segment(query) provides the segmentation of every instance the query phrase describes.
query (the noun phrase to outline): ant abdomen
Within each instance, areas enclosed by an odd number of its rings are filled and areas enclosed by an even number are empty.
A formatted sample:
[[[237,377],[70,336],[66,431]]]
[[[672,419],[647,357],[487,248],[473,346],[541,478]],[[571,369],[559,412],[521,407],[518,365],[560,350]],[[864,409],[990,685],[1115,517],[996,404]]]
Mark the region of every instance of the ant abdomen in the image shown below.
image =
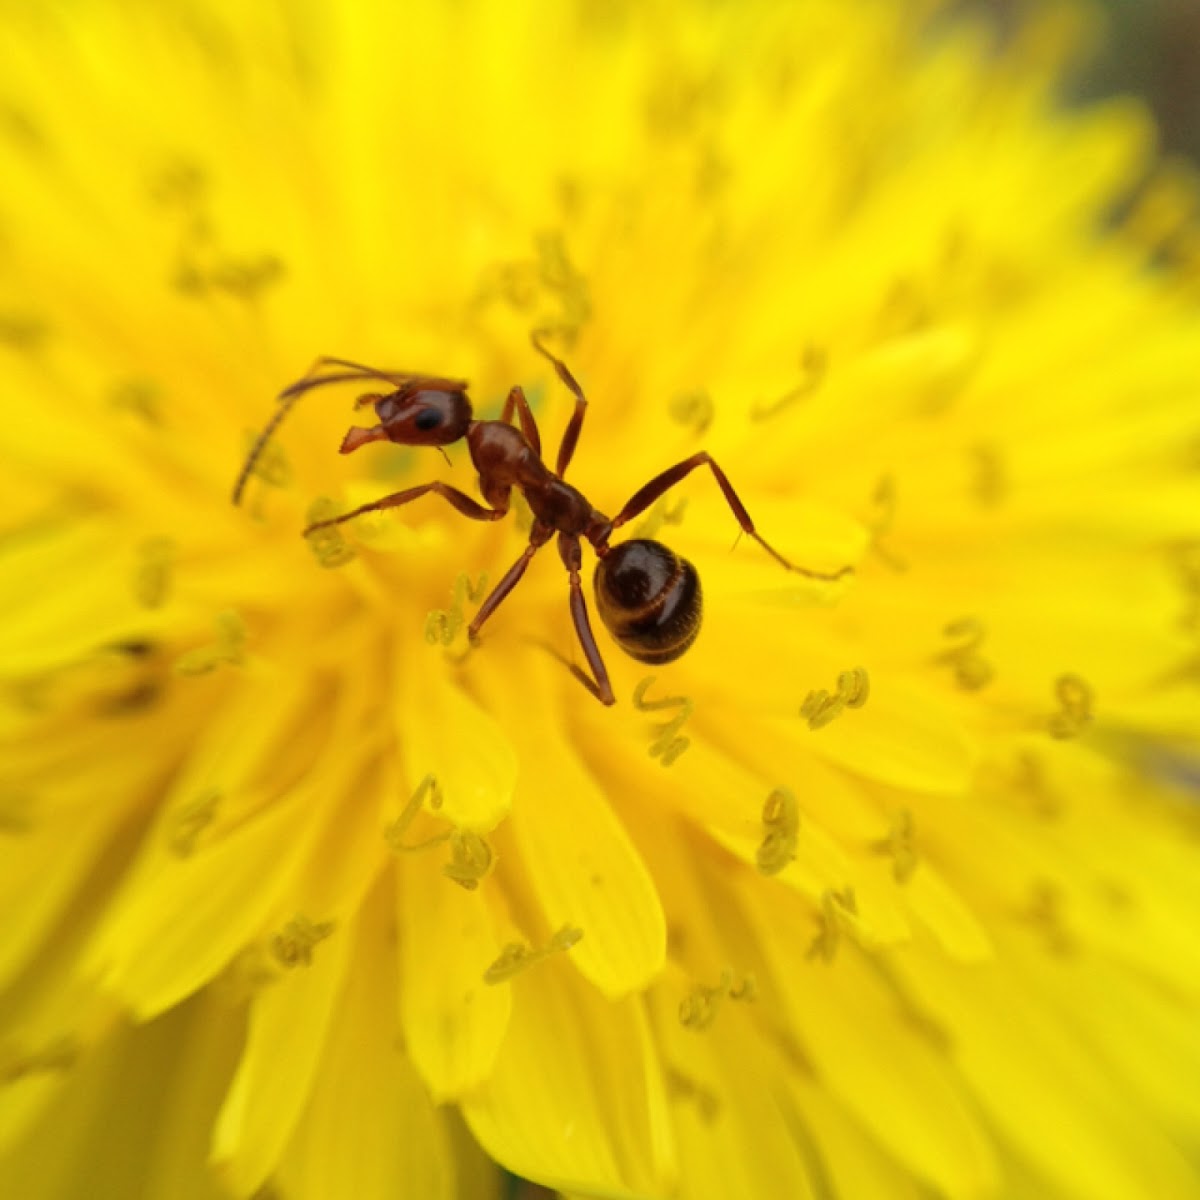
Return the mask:
[[[647,664],[662,664],[678,658],[695,642],[701,623],[702,595],[699,577],[694,566],[661,543],[644,539],[632,539],[609,549],[597,562],[594,580],[597,608],[603,622],[622,649],[632,657]]]

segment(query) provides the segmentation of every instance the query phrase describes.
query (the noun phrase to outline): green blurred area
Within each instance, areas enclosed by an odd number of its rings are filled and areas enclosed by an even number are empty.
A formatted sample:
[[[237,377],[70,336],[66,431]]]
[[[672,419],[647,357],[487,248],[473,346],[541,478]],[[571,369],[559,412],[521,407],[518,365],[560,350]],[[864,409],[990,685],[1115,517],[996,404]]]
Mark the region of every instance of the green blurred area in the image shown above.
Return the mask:
[[[1080,82],[1092,95],[1134,91],[1144,96],[1153,105],[1161,126],[1166,150],[1190,154],[1194,160],[1200,159],[1200,0],[1103,0],[1110,27],[1103,55]]]
[[[1102,46],[1079,72],[1071,92],[1081,99],[1136,92],[1150,103],[1159,121],[1165,152],[1189,154],[1193,161],[1200,161],[1200,0],[1091,0],[1105,15],[1107,25]],[[1002,31],[1039,7],[1039,0],[960,0],[962,7],[987,11],[994,17]]]

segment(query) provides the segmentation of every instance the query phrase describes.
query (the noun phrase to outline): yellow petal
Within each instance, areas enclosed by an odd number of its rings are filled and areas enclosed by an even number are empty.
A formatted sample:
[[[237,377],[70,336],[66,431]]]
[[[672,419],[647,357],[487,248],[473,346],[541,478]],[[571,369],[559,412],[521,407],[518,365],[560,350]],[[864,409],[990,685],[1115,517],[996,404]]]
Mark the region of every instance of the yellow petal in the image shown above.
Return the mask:
[[[904,898],[911,911],[927,926],[948,954],[961,961],[976,961],[988,958],[992,953],[992,943],[979,921],[964,902],[933,867],[922,861],[904,887]]]
[[[241,1041],[242,1023],[235,1014],[202,1000],[178,1006],[173,1012],[146,1025],[115,1024],[103,1042],[81,1054],[61,1077],[69,1085],[60,1089],[28,1139],[0,1158],[0,1194],[39,1200],[71,1200],[82,1192],[97,1196],[170,1196],[185,1200],[221,1200],[227,1194],[206,1166],[208,1130]],[[153,1105],[143,1103],[147,1093],[158,1098]]]
[[[278,1179],[287,1194],[301,1200],[325,1200],[337,1196],[389,1197],[410,1195],[435,1200],[449,1200],[457,1194],[446,1110],[436,1109],[400,1042],[394,1002],[396,984],[395,957],[387,935],[390,906],[386,887],[377,889],[347,937],[355,967],[341,979],[335,1014],[310,1082],[296,1088],[295,1095],[309,1098],[283,1157]]]
[[[688,993],[688,982],[678,970],[671,970],[654,990],[649,1005],[664,1062],[672,1123],[681,1161],[687,1164],[688,1195],[696,1200],[725,1200],[730,1197],[823,1197],[824,1177],[781,1106],[784,1089],[766,1082],[779,1074],[781,1051],[754,1034],[752,1014],[725,1004],[710,1028],[700,1031],[685,1029],[679,1018],[680,998]]]
[[[315,1078],[327,1036],[342,1021],[335,1009],[351,955],[352,931],[343,927],[314,948],[310,963],[295,966],[278,978],[264,982],[251,1003],[248,1040],[213,1133],[212,1159],[232,1189],[250,1194],[267,1179],[294,1129]]]
[[[505,714],[513,741],[520,750],[523,771],[510,823],[525,875],[552,927],[570,925],[583,931],[582,940],[571,949],[571,962],[606,994],[616,996],[645,985],[661,967],[665,953],[665,920],[653,880],[604,793],[556,719],[551,715],[535,729],[524,724],[521,692],[497,672],[489,672],[496,710]],[[537,685],[550,686],[545,674],[549,668],[537,666]],[[522,679],[523,687],[534,686],[534,680]]]
[[[932,958],[913,965],[901,964],[905,982],[929,1013],[944,1026],[954,1048],[955,1062],[983,1111],[1045,1179],[1044,1187],[1103,1200],[1118,1200],[1134,1195],[1182,1196],[1194,1194],[1200,1183],[1198,1172],[1129,1091],[1108,1072],[1094,1045],[1026,985],[1019,967],[1002,949],[998,964],[959,966]],[[1061,1003],[1068,1010],[1081,1000],[1077,992],[1065,992]],[[1045,1136],[1046,1129],[1054,1129],[1053,1140]]]
[[[947,1054],[915,1008],[889,983],[885,959],[866,956],[844,936],[831,962],[797,963],[770,932],[784,915],[763,904],[766,898],[756,890],[743,889],[762,934],[765,952],[788,1005],[790,1024],[801,1041],[801,1049],[827,1087],[893,1156],[948,1195],[985,1194],[996,1183],[997,1167],[989,1138],[964,1098]]]
[[[639,1000],[608,1001],[591,989],[569,965],[554,958],[535,965],[513,979],[514,1005],[508,1033],[489,1081],[463,1101],[462,1111],[474,1135],[488,1152],[510,1170],[561,1190],[585,1190],[591,1195],[610,1197],[644,1197],[660,1195],[671,1186],[674,1169],[664,1086],[651,1034]]]
[[[397,917],[399,924],[400,979],[399,1010],[401,1025],[411,1060],[438,1104],[458,1096],[484,1081],[492,1068],[507,1026],[512,1004],[511,988],[485,985],[484,972],[501,954],[488,897],[482,889],[467,891],[443,875],[439,864],[428,857],[415,855],[404,858],[397,866]]]
[[[442,815],[460,827],[479,832],[491,831],[508,814],[518,771],[516,753],[500,727],[452,681],[437,671],[423,672],[410,663],[401,671],[404,684],[397,706],[398,734],[409,774],[417,780],[430,773],[437,779],[443,798]]]

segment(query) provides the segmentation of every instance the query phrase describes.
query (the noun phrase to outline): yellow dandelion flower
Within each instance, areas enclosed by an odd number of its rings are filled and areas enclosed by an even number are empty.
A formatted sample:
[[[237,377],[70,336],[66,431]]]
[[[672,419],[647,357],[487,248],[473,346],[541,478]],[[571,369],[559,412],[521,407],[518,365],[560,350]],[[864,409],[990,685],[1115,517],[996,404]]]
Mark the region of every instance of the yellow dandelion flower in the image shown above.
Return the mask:
[[[1196,765],[1200,752],[1200,253],[1189,172],[1153,165],[1153,134],[1136,103],[1066,114],[1054,99],[1061,62],[1087,22],[1054,5],[1002,46],[929,3],[673,4],[82,2],[0,8],[0,381],[6,401],[0,437],[0,851],[0,1193],[35,1197],[467,1197],[499,1195],[504,1170],[573,1195],[661,1197],[1200,1196],[1200,977]],[[699,570],[704,624],[686,655],[648,666],[592,622],[616,704],[598,704],[558,554],[541,553],[473,645],[466,632],[479,606],[541,527],[517,495],[507,521],[469,521],[445,496],[478,494],[470,454],[379,443],[339,456],[355,397],[409,385],[367,374],[306,390],[258,448],[237,508],[229,493],[280,391],[322,353],[470,389],[478,419],[497,420],[511,386],[523,386],[551,468],[576,400],[529,336],[535,331],[591,400],[568,479],[608,519],[667,467],[710,452],[771,548],[833,581],[788,572],[749,537],[706,463],[661,489],[617,535],[660,541]],[[444,492],[338,523],[338,515],[432,481]]]

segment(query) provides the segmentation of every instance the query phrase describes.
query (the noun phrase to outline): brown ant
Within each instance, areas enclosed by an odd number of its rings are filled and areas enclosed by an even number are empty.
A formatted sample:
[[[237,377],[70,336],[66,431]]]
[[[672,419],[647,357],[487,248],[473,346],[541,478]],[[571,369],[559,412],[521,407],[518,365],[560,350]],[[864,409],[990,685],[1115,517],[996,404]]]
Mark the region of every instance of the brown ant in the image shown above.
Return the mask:
[[[378,379],[395,390],[359,396],[355,408],[373,405],[381,423],[369,428],[351,427],[339,448],[343,455],[380,439],[408,446],[444,446],[465,438],[486,507],[445,482],[431,482],[396,492],[335,518],[314,523],[304,530],[305,535],[367,513],[404,505],[428,493],[438,494],[460,513],[474,520],[494,521],[506,516],[514,486],[524,495],[533,516],[528,545],[483,602],[468,628],[471,641],[523,576],[534,554],[557,532],[559,553],[570,577],[570,615],[593,677],[574,666],[571,671],[606,706],[615,702],[612,687],[590,625],[581,582],[581,537],[589,540],[598,558],[594,583],[599,616],[621,648],[637,660],[653,664],[673,661],[689,648],[700,631],[701,589],[696,568],[657,541],[636,538],[611,547],[612,533],[643,512],[698,466],[709,466],[742,530],[789,570],[817,580],[836,581],[851,571],[849,566],[828,575],[792,565],[756,532],[753,522],[723,471],[707,452],[700,452],[661,472],[635,492],[614,518],[607,518],[563,478],[577,446],[588,402],[566,365],[543,346],[536,332],[531,340],[575,398],[575,408],[564,432],[553,473],[543,462],[537,424],[520,385],[511,388],[498,420],[475,420],[464,380],[378,369],[335,358],[321,358],[306,375],[279,394],[280,407],[255,442],[235,484],[232,501],[239,503],[248,479],[268,441],[299,396],[317,387],[360,379]]]

